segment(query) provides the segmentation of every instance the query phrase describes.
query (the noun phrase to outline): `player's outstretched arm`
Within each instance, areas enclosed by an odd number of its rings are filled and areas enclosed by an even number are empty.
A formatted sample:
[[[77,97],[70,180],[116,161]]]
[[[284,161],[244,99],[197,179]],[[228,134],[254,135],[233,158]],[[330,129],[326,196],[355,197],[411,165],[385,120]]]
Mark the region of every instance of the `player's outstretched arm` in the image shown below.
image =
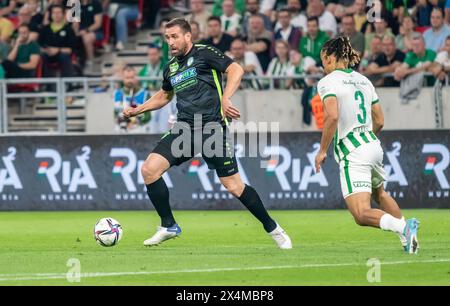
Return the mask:
[[[236,63],[231,63],[228,67],[225,72],[227,75],[227,80],[222,99],[222,104],[225,116],[230,117],[236,119],[240,118],[240,113],[238,109],[233,106],[230,99],[238,89],[240,85],[241,80],[244,74],[244,70],[240,65]]]
[[[371,113],[372,111],[373,132],[376,134],[378,134],[380,132],[384,125],[384,115],[381,107],[378,102],[377,104],[373,104],[371,108],[372,108]]]
[[[316,173],[320,172],[321,168],[321,164],[326,160],[327,154],[326,154],[335,134],[337,128],[339,115],[338,108],[338,102],[335,96],[327,97],[325,101],[323,101],[324,107],[324,125],[323,129],[321,142],[320,149],[316,157],[315,161]]]
[[[161,89],[154,95],[148,100],[144,103],[135,108],[130,107],[123,110],[123,114],[125,118],[133,117],[145,112],[149,111],[158,110],[166,105],[172,100],[173,96],[173,91],[168,92]]]

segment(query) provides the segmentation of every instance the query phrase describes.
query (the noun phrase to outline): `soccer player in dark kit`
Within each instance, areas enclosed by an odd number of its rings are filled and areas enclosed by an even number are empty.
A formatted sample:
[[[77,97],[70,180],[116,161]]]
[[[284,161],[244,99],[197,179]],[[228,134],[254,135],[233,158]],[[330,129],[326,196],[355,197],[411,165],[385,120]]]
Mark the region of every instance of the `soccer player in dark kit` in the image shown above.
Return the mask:
[[[144,242],[144,246],[153,246],[180,235],[181,229],[174,219],[169,202],[169,191],[162,176],[170,167],[182,164],[200,153],[210,169],[214,169],[225,188],[241,202],[262,224],[265,230],[281,249],[292,249],[292,244],[288,235],[269,215],[255,189],[243,183],[234,154],[234,149],[229,145],[228,118],[239,119],[241,113],[232,104],[230,99],[239,87],[244,71],[240,66],[212,46],[192,44],[190,24],[185,20],[178,18],[167,23],[165,27],[165,38],[168,43],[173,57],[164,68],[162,88],[149,100],[135,108],[128,108],[123,111],[123,116],[127,118],[149,111],[157,110],[169,103],[175,94],[177,99],[178,119],[171,131],[164,135],[144,163],[141,169],[149,197],[161,219],[161,224],[154,235]],[[205,142],[212,136],[220,143],[212,152],[205,152]],[[186,131],[189,136],[187,145],[182,146],[182,155],[179,151],[181,139],[186,138]],[[222,72],[227,74],[226,88],[222,89]],[[219,126],[211,128],[209,135],[205,135],[206,126],[211,124]],[[197,137],[198,126],[200,125],[201,135]]]

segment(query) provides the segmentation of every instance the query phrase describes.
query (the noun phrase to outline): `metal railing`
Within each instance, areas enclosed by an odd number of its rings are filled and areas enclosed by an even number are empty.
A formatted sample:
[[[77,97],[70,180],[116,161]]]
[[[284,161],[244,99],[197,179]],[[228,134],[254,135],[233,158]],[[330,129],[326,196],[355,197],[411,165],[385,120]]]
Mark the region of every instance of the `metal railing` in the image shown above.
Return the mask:
[[[123,80],[116,78],[83,78],[55,78],[25,79],[12,79],[0,80],[0,133],[4,134],[8,133],[9,120],[8,119],[8,100],[13,99],[46,98],[52,98],[56,100],[57,114],[57,127],[58,133],[65,133],[67,129],[66,99],[69,97],[85,97],[89,94],[94,92],[90,85],[94,84],[105,85],[110,89],[114,89],[116,84],[121,83]],[[258,81],[264,83],[266,90],[275,90],[275,81],[280,80],[291,80],[298,81],[306,79],[320,79],[322,75],[303,75],[283,76],[245,76],[242,81]],[[55,91],[47,92],[9,92],[8,86],[21,85],[25,84],[50,85],[54,85]],[[140,77],[138,81],[147,82],[162,81],[162,78],[154,77]],[[445,86],[448,87],[449,83],[448,75],[445,81]],[[70,86],[77,89],[68,91],[67,89]],[[442,98],[442,94],[435,95]],[[435,111],[439,111],[438,107]],[[437,114],[439,117],[441,114]]]

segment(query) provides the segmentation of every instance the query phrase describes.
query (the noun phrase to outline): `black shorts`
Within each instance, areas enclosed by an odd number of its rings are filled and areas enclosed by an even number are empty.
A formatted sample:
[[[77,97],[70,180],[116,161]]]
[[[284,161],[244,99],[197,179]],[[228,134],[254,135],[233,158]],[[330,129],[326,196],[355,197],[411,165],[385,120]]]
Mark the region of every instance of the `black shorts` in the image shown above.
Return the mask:
[[[204,128],[203,130],[193,130],[186,124],[180,132],[180,125],[184,123],[176,123],[173,129],[164,135],[158,143],[152,153],[157,153],[167,159],[171,167],[180,165],[190,160],[200,153],[207,164],[209,169],[215,169],[218,177],[229,177],[239,172],[238,167],[234,152],[234,147],[231,140],[228,128],[224,125],[216,124],[213,129]]]

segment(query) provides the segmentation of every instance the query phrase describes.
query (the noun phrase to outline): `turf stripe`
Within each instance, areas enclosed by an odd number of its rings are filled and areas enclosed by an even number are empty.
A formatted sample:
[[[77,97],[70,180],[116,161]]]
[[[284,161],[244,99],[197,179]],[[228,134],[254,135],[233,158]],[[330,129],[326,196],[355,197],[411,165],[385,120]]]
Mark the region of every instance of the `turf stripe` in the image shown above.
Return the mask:
[[[239,271],[275,270],[276,269],[294,269],[317,268],[328,268],[354,266],[366,266],[367,262],[353,262],[349,263],[336,263],[314,264],[296,265],[274,266],[246,267],[215,268],[211,269],[197,269],[179,270],[157,271],[124,272],[96,273],[81,273],[80,277],[83,278],[108,277],[115,276],[132,276],[162,274],[194,273],[212,273],[216,272]],[[8,281],[41,280],[62,279],[66,279],[67,273],[44,274],[0,274],[0,282]],[[393,265],[416,264],[439,263],[446,263],[450,262],[450,258],[446,259],[422,260],[392,261],[394,262],[381,262],[381,265]]]

